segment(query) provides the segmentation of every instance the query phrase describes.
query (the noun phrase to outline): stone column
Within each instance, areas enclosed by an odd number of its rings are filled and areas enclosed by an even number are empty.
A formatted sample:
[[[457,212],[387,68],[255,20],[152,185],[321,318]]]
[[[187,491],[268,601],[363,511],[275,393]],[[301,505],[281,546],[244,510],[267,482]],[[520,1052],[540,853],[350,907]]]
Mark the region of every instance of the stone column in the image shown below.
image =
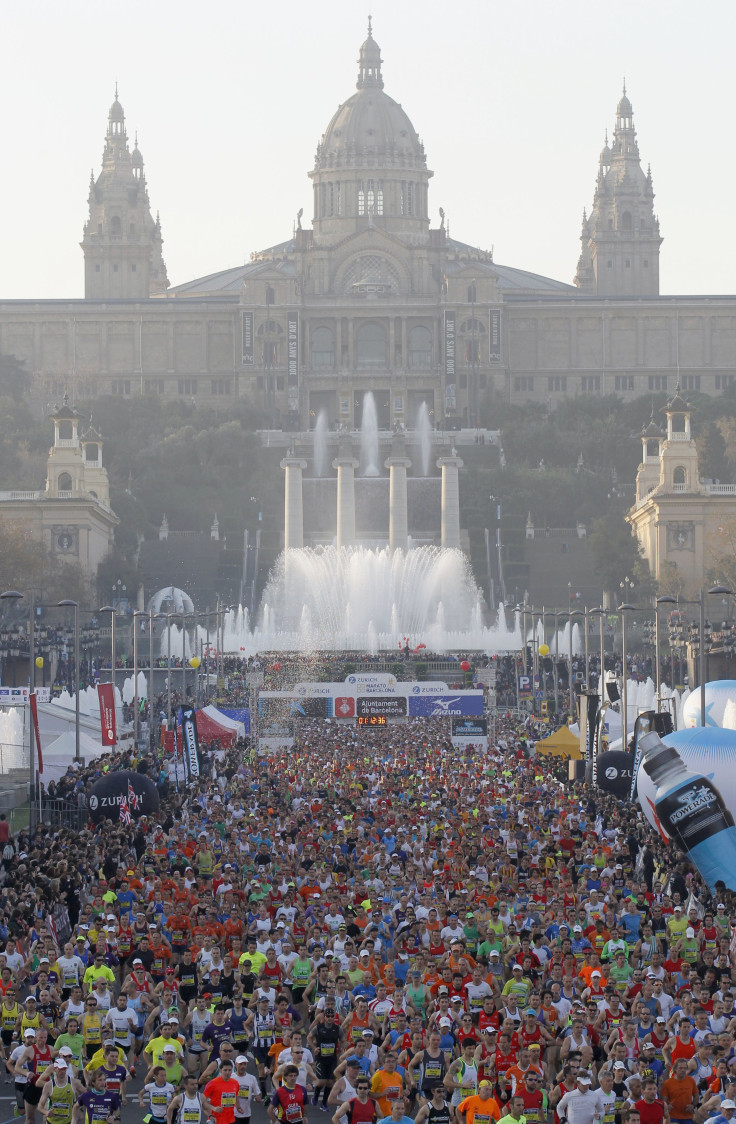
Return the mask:
[[[440,457],[436,463],[442,473],[441,496],[441,547],[460,548],[459,480],[459,470],[464,464],[453,448],[451,455]]]
[[[405,456],[393,455],[384,462],[390,473],[389,488],[389,540],[390,550],[392,554],[397,550],[408,551],[408,513],[407,490],[407,470],[411,465],[411,460]]]
[[[307,468],[307,461],[299,458],[293,454],[290,454],[280,462],[280,466],[285,472],[285,509],[284,532],[284,551],[303,548],[303,506],[302,471]]]
[[[337,472],[337,549],[354,545],[355,541],[355,470],[360,462],[348,455],[341,455],[332,462]]]

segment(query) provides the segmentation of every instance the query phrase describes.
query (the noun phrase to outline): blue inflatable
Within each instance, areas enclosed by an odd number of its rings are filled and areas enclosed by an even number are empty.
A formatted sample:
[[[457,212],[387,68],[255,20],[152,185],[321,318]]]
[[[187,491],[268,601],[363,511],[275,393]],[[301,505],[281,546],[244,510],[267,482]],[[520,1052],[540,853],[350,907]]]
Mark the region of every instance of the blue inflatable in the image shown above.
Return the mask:
[[[680,730],[667,735],[662,740],[677,750],[686,766],[690,769],[712,779],[722,796],[727,809],[736,819],[736,731],[711,725]],[[638,796],[642,809],[649,823],[666,838],[666,834],[654,812],[655,788],[650,777],[640,764],[637,776]]]

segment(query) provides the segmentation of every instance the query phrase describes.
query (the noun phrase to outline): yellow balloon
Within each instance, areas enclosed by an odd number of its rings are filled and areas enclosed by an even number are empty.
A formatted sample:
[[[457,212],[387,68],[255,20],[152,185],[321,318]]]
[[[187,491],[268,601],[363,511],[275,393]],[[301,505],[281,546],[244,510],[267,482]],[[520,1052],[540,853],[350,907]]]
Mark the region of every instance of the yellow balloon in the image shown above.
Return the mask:
[[[201,662],[199,657],[194,656],[190,658],[189,663],[192,668],[195,669],[199,668]]]
[[[548,645],[545,643],[540,643],[538,651],[539,651],[539,655],[544,657],[548,655],[550,650]]]
[[[44,660],[42,656],[35,657],[35,666],[40,669],[44,667]]]

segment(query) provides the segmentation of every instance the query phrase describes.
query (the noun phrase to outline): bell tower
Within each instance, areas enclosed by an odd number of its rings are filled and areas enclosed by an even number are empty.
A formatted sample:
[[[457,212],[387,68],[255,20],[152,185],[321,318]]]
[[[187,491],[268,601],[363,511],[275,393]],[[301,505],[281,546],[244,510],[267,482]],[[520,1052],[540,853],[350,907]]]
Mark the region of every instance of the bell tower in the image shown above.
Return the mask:
[[[89,213],[81,245],[85,260],[85,299],[139,299],[164,295],[169,285],[163,256],[160,220],[152,218],[142,156],[136,138],[132,153],[129,147],[123,109],[116,89],[115,98],[109,112],[101,172],[96,181],[92,173],[88,197]]]
[[[84,491],[83,478],[84,474],[79,435],[79,415],[69,404],[68,395],[64,394],[62,405],[50,415],[54,425],[54,442],[48,456],[46,490],[47,495],[63,500],[82,495]]]
[[[666,438],[661,448],[660,463],[660,489],[669,493],[693,494],[702,493],[704,489],[700,482],[697,447],[692,434],[691,423],[692,407],[682,398],[678,384],[674,397],[669,400],[663,410],[667,425]]]
[[[601,296],[655,296],[659,294],[659,257],[661,241],[658,219],[653,208],[654,195],[651,170],[642,171],[633,117],[633,110],[624,85],[623,93],[617,107],[615,126],[611,145],[606,141],[601,152],[593,206],[588,216],[584,212],[581,236],[581,251],[574,283],[583,291]]]

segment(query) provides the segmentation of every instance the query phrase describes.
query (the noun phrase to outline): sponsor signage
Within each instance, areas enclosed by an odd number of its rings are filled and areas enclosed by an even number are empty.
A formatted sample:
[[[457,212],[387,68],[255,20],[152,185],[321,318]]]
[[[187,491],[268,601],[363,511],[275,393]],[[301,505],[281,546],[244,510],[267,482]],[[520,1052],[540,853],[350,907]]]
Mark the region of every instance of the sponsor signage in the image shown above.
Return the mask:
[[[25,687],[0,687],[0,706],[10,706],[27,705],[29,697],[29,688]]]
[[[241,313],[242,319],[242,363],[245,365],[254,365],[254,316],[253,311],[245,310]]]
[[[403,696],[359,696],[356,701],[356,712],[358,717],[384,716],[389,717],[404,717],[407,713],[407,699]]]
[[[468,691],[451,694],[414,697],[409,697],[409,715],[416,717],[445,717],[483,715],[483,691]]]
[[[518,675],[518,695],[520,699],[528,699],[532,697],[532,686],[531,677],[527,675]]]
[[[486,718],[453,718],[452,723],[452,737],[460,736],[470,738],[486,738],[488,733],[487,722]]]

